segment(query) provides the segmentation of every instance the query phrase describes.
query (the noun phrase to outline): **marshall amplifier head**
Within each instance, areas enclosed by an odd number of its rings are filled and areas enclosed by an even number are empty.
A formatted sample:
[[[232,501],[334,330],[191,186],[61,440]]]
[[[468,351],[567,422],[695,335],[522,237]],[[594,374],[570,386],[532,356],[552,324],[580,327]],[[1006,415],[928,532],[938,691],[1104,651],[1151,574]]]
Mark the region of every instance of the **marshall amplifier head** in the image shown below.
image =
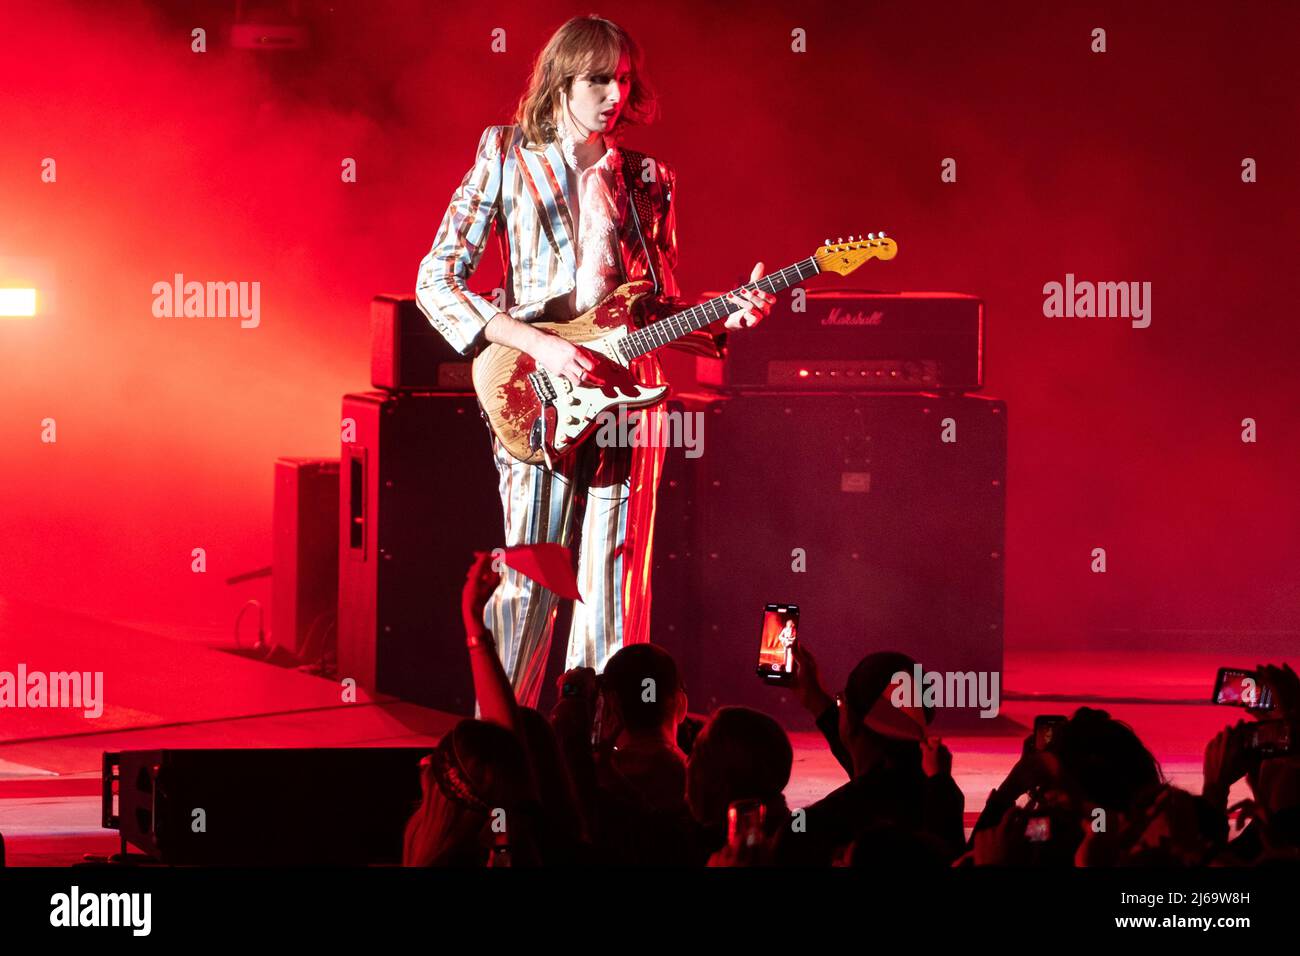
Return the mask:
[[[728,338],[724,381],[727,386],[770,387],[782,389],[892,391],[976,391],[983,387],[984,301],[971,295],[938,292],[808,291],[793,290],[781,294],[771,314],[758,328]]]

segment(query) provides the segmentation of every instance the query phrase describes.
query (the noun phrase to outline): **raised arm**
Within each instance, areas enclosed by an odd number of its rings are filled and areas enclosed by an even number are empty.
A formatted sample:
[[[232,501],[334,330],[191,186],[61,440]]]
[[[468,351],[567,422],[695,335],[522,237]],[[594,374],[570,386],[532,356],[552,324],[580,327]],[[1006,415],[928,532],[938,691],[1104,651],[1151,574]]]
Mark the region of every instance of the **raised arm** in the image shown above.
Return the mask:
[[[494,637],[482,621],[483,609],[489,596],[500,581],[500,574],[493,570],[492,552],[479,552],[468,572],[462,594],[462,617],[466,633],[469,658],[480,719],[503,726],[518,735],[522,732],[514,692],[496,649]]]

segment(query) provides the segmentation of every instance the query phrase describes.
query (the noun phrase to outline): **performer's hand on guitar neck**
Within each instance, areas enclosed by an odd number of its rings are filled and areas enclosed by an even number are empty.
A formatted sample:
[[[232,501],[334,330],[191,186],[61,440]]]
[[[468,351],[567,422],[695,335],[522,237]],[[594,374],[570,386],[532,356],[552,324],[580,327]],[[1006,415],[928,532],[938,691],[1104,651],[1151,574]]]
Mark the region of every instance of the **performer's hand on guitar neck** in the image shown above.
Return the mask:
[[[540,365],[552,374],[564,377],[575,385],[603,386],[606,382],[595,370],[599,358],[594,353],[559,336],[539,329],[504,312],[500,312],[487,323],[484,333],[488,341],[505,345],[528,354]]]
[[[736,330],[751,328],[755,326],[770,313],[775,300],[775,295],[760,289],[742,291],[739,295],[728,295],[729,300],[742,307],[725,318],[725,329]],[[764,264],[760,261],[753,268],[750,281],[755,282],[764,276]]]

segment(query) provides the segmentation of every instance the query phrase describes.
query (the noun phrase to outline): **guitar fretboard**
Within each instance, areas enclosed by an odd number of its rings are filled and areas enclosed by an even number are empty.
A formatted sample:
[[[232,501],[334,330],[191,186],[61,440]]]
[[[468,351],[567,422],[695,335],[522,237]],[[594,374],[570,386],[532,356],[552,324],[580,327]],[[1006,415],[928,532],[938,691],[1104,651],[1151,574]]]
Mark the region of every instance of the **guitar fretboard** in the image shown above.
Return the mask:
[[[761,289],[774,294],[820,273],[815,257],[810,257],[731,291],[698,304],[682,312],[667,316],[629,334],[619,345],[628,360],[644,355],[706,326],[736,311],[738,307],[725,297],[746,290]]]

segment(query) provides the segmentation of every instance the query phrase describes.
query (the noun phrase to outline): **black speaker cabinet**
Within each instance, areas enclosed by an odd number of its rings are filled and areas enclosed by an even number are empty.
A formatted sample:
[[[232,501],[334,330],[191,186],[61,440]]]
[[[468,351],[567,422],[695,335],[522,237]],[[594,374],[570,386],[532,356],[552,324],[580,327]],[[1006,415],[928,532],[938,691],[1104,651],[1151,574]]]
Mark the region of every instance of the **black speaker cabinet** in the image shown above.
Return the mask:
[[[704,710],[704,702],[696,698],[703,687],[701,669],[707,659],[699,644],[703,612],[707,604],[703,590],[705,544],[701,533],[704,509],[710,500],[704,457],[711,451],[706,443],[700,456],[688,458],[683,448],[667,448],[658,489],[652,559],[651,641],[672,653],[681,671],[693,711]],[[710,415],[711,402],[705,398],[683,401],[675,398],[668,400],[669,413],[697,415],[704,424],[704,436],[714,419]]]
[[[276,459],[273,508],[272,644],[309,659],[317,659],[326,644],[326,635],[333,630],[338,600],[338,538],[339,460],[285,457]]]
[[[684,670],[692,710],[707,711],[729,703],[751,706],[772,714],[793,728],[809,721],[789,691],[761,683],[755,675],[763,605],[792,602],[801,606],[800,639],[816,654],[827,690],[838,693],[855,663],[870,650],[898,649],[915,656],[927,670],[998,671],[1002,668],[1005,494],[1007,431],[1005,402],[977,396],[743,393],[715,403],[705,412],[703,455],[688,460],[681,449],[669,450],[660,492],[654,561],[653,640],[673,652]]]
[[[344,438],[341,456],[339,558],[339,678],[353,677],[361,687],[449,712],[472,714],[474,700],[460,612],[460,593],[474,550],[488,550],[502,543],[502,518],[488,432],[474,397],[454,394],[369,392],[346,395],[343,400]]]
[[[290,865],[315,864],[400,865],[404,824],[421,800],[419,760],[433,748],[177,749],[107,752],[103,755],[102,826],[120,831],[123,840],[163,863],[177,865]]]

